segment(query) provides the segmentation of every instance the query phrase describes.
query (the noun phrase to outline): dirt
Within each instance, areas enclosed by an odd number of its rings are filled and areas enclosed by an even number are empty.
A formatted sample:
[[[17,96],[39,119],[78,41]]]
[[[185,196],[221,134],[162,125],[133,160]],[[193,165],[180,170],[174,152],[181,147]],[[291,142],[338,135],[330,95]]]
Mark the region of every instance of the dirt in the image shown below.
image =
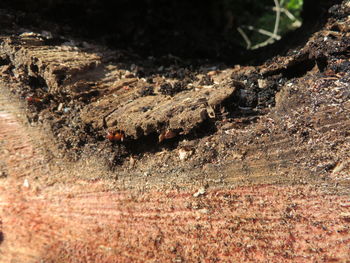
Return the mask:
[[[3,31],[0,48],[1,94],[0,123],[1,175],[0,253],[4,255],[2,262],[152,262],[251,262],[289,262],[345,262],[349,256],[349,210],[350,130],[349,53],[350,41],[348,16],[350,5],[346,1],[329,9],[327,22],[321,30],[311,35],[306,44],[256,66],[235,66],[185,59],[171,55],[144,58],[125,50],[112,50],[98,44],[56,35],[46,31],[26,32],[16,27]]]

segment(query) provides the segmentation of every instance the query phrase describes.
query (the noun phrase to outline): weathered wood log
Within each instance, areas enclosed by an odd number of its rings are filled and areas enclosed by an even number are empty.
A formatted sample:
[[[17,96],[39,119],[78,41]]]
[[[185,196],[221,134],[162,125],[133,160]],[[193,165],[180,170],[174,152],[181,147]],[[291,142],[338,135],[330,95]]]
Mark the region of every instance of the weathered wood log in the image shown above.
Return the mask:
[[[160,66],[152,59],[135,58],[131,63],[127,54],[82,42],[53,41],[40,33],[31,33],[2,36],[0,49],[0,262],[143,262],[258,261],[294,262],[302,259],[308,261],[343,261],[349,258],[349,217],[350,128],[349,58],[350,36],[348,31],[350,20],[344,14],[349,11],[349,5],[345,0],[342,5],[334,7],[324,28],[312,35],[306,44],[284,56],[275,57],[259,66],[211,67],[190,70],[178,64],[181,59],[172,57],[170,65]],[[125,131],[126,139],[111,141],[105,135],[108,129]],[[112,155],[113,171],[104,164]],[[73,151],[78,158],[69,158]]]

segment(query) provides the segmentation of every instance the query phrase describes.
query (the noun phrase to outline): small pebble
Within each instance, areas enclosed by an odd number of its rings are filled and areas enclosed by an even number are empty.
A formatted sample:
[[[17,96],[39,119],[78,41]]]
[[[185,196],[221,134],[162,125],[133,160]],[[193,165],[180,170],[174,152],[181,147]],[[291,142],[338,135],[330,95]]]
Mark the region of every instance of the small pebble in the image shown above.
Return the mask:
[[[31,187],[30,186],[28,179],[25,179],[23,183],[23,187],[27,188]]]
[[[193,197],[198,197],[205,194],[206,191],[204,187],[201,187],[197,192],[193,194]]]
[[[63,103],[60,103],[58,106],[57,111],[61,112],[59,111],[61,111],[63,107]]]

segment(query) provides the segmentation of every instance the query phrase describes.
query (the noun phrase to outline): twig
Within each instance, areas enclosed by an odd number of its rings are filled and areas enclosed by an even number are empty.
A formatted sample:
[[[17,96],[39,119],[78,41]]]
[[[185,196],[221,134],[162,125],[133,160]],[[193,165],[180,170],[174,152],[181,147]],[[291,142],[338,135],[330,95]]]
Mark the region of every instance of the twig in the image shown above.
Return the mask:
[[[269,31],[262,29],[258,28],[258,29],[252,26],[248,26],[247,29],[252,30],[254,30],[263,35],[265,35],[275,39],[276,40],[280,40],[281,38],[281,36],[277,35],[275,35]]]
[[[282,7],[285,1],[286,0],[280,0],[280,3],[278,0],[274,0],[274,2],[275,6],[271,9],[276,13],[274,28],[273,32],[260,28],[256,28],[252,26],[242,26],[249,30],[256,31],[261,34],[264,35],[268,36],[269,38],[264,41],[253,46],[252,45],[251,41],[247,35],[243,30],[242,27],[237,27],[237,30],[240,34],[246,43],[247,47],[245,48],[250,49],[257,49],[264,46],[271,44],[275,41],[281,39],[281,36],[277,34],[279,29],[281,16],[281,13],[284,13],[290,20],[294,21],[293,26],[298,27],[301,25],[301,21],[300,21],[288,10]]]
[[[241,28],[242,27],[237,27],[237,31],[239,32],[246,43],[247,47],[245,48],[250,49],[251,47],[251,42],[249,38]]]
[[[274,0],[275,6],[276,17],[275,22],[273,33],[273,36],[271,36],[266,40],[251,47],[251,49],[256,49],[267,45],[273,43],[275,38],[276,38],[279,27],[281,11],[280,4],[278,0]]]
[[[278,35],[277,34],[279,28],[280,18],[281,10],[280,5],[278,0],[274,0],[275,5],[276,9],[276,14],[275,25],[273,33],[274,35]]]
[[[300,22],[288,9],[284,8],[280,8],[281,13],[284,13],[290,20],[294,21],[298,21]],[[276,11],[276,7],[273,7],[273,11]]]

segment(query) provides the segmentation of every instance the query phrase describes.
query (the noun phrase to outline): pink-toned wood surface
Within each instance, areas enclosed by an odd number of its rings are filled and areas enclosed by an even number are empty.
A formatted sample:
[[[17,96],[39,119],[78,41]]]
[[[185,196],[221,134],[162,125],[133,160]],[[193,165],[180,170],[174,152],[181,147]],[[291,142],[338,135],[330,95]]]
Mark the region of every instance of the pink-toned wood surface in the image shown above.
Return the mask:
[[[305,186],[280,186],[266,185],[239,187],[231,189],[208,189],[205,194],[194,197],[194,192],[182,191],[160,191],[156,189],[141,193],[136,190],[122,191],[102,191],[104,181],[71,183],[54,187],[40,188],[32,185],[31,181],[25,182],[26,178],[32,178],[30,173],[35,173],[39,176],[50,176],[40,164],[41,156],[32,143],[33,139],[26,133],[26,129],[11,113],[1,112],[0,121],[1,160],[7,171],[7,177],[0,180],[0,213],[2,240],[0,247],[0,262],[346,262],[350,257],[349,251],[350,241],[350,201],[348,196],[332,195],[317,187]]]

